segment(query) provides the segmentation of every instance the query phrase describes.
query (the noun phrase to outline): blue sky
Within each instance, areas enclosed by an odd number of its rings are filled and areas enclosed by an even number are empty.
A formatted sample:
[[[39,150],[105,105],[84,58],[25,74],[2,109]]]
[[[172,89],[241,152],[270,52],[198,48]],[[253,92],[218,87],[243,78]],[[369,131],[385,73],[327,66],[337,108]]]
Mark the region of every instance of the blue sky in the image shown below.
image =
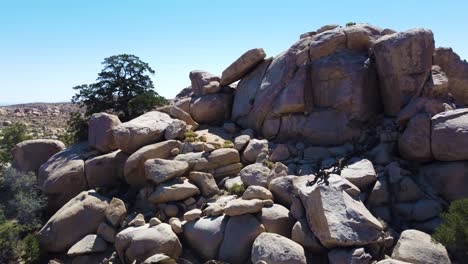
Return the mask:
[[[28,0],[0,0],[0,102],[18,103],[43,101],[47,102],[68,101],[74,93],[73,86],[94,81],[101,68],[101,62],[107,56],[124,53],[134,54],[150,64],[156,72],[154,79],[157,92],[167,97],[172,97],[189,84],[188,74],[191,69],[202,69],[218,74],[247,49],[263,47],[269,56],[273,56],[288,48],[303,33],[331,23],[343,25],[349,22],[366,22],[385,28],[390,28],[400,31],[418,27],[425,27],[433,30],[437,46],[451,46],[463,59],[468,59],[468,3],[464,1],[395,1],[314,1],[238,0],[234,1],[204,0],[189,1],[175,0],[160,1],[154,0]]]

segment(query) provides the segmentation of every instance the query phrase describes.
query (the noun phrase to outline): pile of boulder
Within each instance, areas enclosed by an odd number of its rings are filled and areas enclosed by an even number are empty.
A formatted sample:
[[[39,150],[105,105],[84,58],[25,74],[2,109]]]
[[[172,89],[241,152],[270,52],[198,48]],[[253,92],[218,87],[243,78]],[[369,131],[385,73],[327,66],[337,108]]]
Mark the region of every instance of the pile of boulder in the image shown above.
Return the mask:
[[[303,35],[291,48],[274,58],[268,58],[262,49],[249,50],[223,71],[221,78],[205,71],[192,71],[189,76],[193,86],[181,93],[172,104],[156,109],[124,123],[112,114],[98,113],[90,117],[88,141],[67,148],[57,140],[33,140],[19,143],[13,151],[15,159],[13,166],[20,170],[37,172],[40,188],[48,199],[48,211],[52,216],[38,234],[40,244],[49,254],[51,261],[81,263],[229,263],[236,264],[329,263],[333,264],[350,263],[452,263],[447,249],[430,236],[442,221],[439,215],[447,209],[451,201],[468,197],[468,112],[463,106],[467,101],[464,90],[468,89],[467,65],[451,49],[435,48],[431,30],[421,29],[398,32],[364,24],[343,27],[329,25]]]

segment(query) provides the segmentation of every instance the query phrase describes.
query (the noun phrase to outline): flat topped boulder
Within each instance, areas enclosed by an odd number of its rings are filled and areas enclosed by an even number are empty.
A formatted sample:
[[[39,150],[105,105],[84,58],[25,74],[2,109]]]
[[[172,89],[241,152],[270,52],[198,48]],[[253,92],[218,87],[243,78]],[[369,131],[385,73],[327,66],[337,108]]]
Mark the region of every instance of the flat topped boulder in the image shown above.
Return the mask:
[[[157,184],[167,181],[176,177],[181,176],[186,173],[189,168],[189,164],[187,162],[174,160],[156,159],[149,159],[144,163],[145,169],[146,178],[151,181]]]
[[[17,144],[12,150],[12,154],[14,159],[13,163],[13,167],[21,171],[32,171],[36,173],[41,165],[47,161],[51,156],[65,149],[65,145],[60,141],[56,140],[44,139],[37,139],[35,140],[27,140]]]
[[[150,202],[157,204],[160,203],[164,203],[173,201],[177,201],[184,200],[195,195],[200,194],[200,190],[196,186],[192,184],[187,180],[181,181],[183,182],[174,180],[169,182],[158,185],[153,193],[149,198]]]
[[[332,248],[342,246],[354,246],[365,245],[377,242],[382,238],[383,225],[371,214],[361,201],[353,199],[348,193],[334,186],[316,185],[311,186],[304,186],[299,189],[299,196],[304,206],[309,226],[314,234],[326,248]]]
[[[162,140],[166,129],[172,122],[173,120],[168,114],[157,111],[150,111],[136,118],[122,124],[114,128],[113,132],[118,148],[125,152],[130,154],[142,147]]]
[[[242,55],[228,67],[223,71],[220,82],[221,85],[228,85],[243,78],[250,70],[265,59],[266,55],[263,49],[259,48],[255,48],[257,49],[252,49],[246,52]]]
[[[341,172],[341,176],[355,185],[360,189],[364,190],[369,187],[376,182],[377,176],[373,166],[372,162],[366,159],[361,160],[356,162],[345,167]]]

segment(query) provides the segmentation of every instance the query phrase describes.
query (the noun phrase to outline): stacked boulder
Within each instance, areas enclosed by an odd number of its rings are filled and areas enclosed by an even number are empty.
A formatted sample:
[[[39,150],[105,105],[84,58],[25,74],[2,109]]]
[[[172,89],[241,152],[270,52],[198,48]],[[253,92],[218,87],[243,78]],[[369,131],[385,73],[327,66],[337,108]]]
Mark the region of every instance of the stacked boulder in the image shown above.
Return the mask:
[[[424,29],[397,32],[364,24],[343,27],[329,25],[305,34],[290,48],[275,58],[268,58],[262,49],[249,50],[223,71],[221,77],[202,71],[192,71],[189,76],[193,86],[180,93],[173,104],[164,106],[124,123],[115,116],[103,113],[93,115],[90,120],[88,141],[66,148],[60,142],[36,141],[20,143],[14,150],[14,166],[22,170],[36,171],[42,191],[48,198],[50,212],[55,213],[38,233],[40,243],[47,252],[66,254],[66,259],[78,263],[202,263],[213,261],[228,263],[301,263],[451,263],[447,249],[441,244],[431,241],[430,235],[441,222],[440,215],[451,201],[468,197],[468,157],[466,137],[468,114],[461,106],[465,104],[464,89],[466,64],[449,49],[435,49],[432,31]],[[37,148],[42,154],[40,159],[34,156]]]

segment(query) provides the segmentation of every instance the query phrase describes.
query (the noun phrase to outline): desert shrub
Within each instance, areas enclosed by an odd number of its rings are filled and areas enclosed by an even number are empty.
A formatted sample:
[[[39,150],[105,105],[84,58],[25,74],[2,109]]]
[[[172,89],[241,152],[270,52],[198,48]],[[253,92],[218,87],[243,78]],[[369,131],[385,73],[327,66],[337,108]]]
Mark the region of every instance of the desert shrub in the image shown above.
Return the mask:
[[[25,140],[31,139],[28,133],[28,129],[26,125],[21,123],[14,123],[0,131],[0,165],[2,166],[7,163],[11,162],[13,158],[11,152],[15,145]]]
[[[72,112],[68,121],[67,121],[65,134],[61,135],[60,140],[64,142],[68,146],[87,140],[88,134],[88,120],[81,113],[77,112]]]
[[[436,230],[432,237],[435,240],[456,251],[462,252],[468,257],[468,199],[462,199],[452,202],[448,212],[441,215],[443,222]]]
[[[232,187],[227,190],[229,194],[234,195],[240,196],[244,193],[245,189],[244,185],[242,185],[235,183]]]
[[[26,263],[39,263],[40,255],[41,257],[41,252],[39,242],[37,238],[34,234],[30,233],[31,234],[26,235],[26,237],[22,239],[21,244],[21,259]]]
[[[42,211],[46,203],[44,196],[41,193],[38,187],[36,177],[33,173],[26,173],[20,172],[12,168],[7,168],[2,174],[0,185],[0,204],[3,208],[4,214],[7,219],[15,219],[19,224],[33,228],[36,228],[40,226],[41,222]]]
[[[352,26],[357,24],[354,22],[350,22],[346,23],[346,25],[347,27]]]
[[[39,243],[36,237],[29,228],[22,225],[14,221],[6,221],[0,225],[0,263],[39,263],[40,259],[40,250]]]

